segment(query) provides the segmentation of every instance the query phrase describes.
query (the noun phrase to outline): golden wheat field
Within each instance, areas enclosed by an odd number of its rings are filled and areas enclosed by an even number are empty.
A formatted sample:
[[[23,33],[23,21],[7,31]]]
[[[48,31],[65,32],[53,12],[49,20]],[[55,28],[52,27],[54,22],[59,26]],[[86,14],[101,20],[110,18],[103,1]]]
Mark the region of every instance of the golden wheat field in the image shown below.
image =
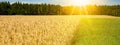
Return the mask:
[[[76,17],[68,16],[57,16],[59,17],[53,16],[0,16],[0,45],[70,45],[70,43],[72,39],[75,28],[79,20],[76,20]]]
[[[83,18],[87,17],[87,18],[91,17],[94,18],[92,17],[99,18],[97,17],[103,18],[110,17],[112,16],[0,16],[0,45],[71,45],[72,41],[74,38],[74,34],[78,25],[79,25],[81,18]]]

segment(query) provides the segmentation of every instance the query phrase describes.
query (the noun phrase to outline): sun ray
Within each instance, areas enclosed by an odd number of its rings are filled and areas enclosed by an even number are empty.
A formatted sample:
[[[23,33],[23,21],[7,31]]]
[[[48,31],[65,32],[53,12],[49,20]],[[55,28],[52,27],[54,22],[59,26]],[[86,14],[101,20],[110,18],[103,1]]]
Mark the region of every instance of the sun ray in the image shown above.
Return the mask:
[[[72,5],[79,6],[85,6],[89,4],[90,4],[91,1],[89,0],[72,0],[70,1]]]
[[[72,8],[71,15],[73,15],[75,9],[74,5]]]

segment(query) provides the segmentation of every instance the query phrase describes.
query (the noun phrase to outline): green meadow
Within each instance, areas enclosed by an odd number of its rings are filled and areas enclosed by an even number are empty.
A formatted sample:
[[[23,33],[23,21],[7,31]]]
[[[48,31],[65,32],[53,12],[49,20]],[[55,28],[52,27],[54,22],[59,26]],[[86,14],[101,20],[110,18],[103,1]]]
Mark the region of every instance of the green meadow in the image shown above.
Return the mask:
[[[78,27],[76,29],[75,34],[74,32],[75,37],[73,39],[72,45],[120,45],[120,19],[118,18],[84,18],[80,19],[80,21]]]

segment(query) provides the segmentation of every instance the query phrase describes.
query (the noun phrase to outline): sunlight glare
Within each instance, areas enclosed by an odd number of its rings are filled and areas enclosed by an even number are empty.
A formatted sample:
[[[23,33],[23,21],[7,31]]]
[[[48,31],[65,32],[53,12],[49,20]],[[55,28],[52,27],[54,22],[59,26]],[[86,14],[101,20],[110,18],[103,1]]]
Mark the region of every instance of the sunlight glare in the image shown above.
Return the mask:
[[[72,0],[70,1],[72,5],[77,6],[84,6],[89,5],[91,1],[89,0]]]

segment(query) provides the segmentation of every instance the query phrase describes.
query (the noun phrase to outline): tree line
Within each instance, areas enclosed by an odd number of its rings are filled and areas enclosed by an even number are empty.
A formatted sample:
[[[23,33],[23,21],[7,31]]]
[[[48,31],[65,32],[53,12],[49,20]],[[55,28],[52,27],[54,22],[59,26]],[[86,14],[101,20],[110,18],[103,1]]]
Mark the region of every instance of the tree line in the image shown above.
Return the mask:
[[[90,15],[107,15],[120,16],[120,5],[94,5],[80,6],[64,6],[52,4],[30,4],[26,3],[16,2],[11,4],[10,2],[0,2],[0,15],[87,15],[85,14]]]

